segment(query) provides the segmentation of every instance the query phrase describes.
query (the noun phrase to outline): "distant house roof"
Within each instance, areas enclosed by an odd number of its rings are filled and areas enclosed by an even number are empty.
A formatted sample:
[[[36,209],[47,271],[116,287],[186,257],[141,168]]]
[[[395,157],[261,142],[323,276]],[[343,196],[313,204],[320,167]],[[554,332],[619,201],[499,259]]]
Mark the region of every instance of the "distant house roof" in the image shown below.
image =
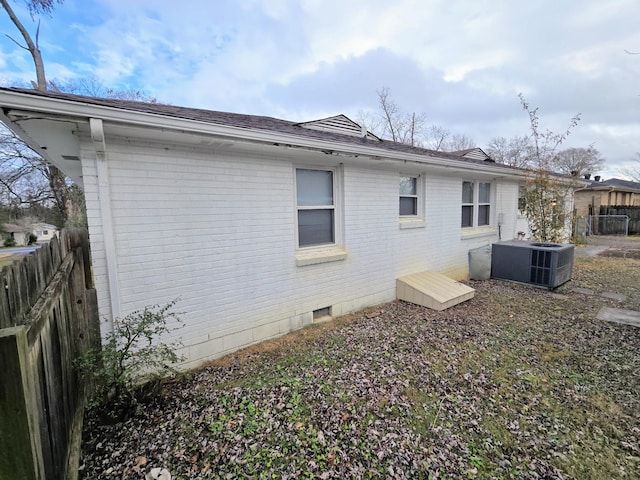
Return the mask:
[[[32,226],[34,230],[45,230],[54,232],[58,230],[58,227],[54,225],[46,223],[36,223]]]
[[[502,164],[496,164],[479,148],[453,153],[430,150],[378,138],[344,115],[339,115],[309,122],[294,122],[263,116],[215,111],[156,103],[150,103],[83,96],[50,91],[13,88],[0,88],[0,105],[6,118],[19,129],[22,119],[49,118],[61,118],[61,114],[78,119],[90,117],[104,118],[124,126],[129,121],[138,125],[146,124],[160,128],[173,128],[177,131],[185,131],[185,120],[199,130],[222,130],[232,133],[236,138],[250,140],[258,137],[260,142],[271,141],[273,145],[289,145],[295,137],[297,145],[324,144],[318,148],[327,153],[334,153],[332,147],[356,156],[400,158],[405,155],[413,156],[412,160],[433,164],[445,164],[465,169],[474,164],[484,170],[494,170],[517,176],[527,175],[524,170]],[[46,152],[40,152],[65,172],[72,171],[76,174],[71,175],[78,183],[82,183],[77,153],[70,151],[55,151],[49,147]],[[32,117],[45,113],[44,117]],[[174,126],[171,119],[175,119]]]
[[[590,184],[582,188],[581,190],[599,190],[612,191],[635,192],[640,192],[640,183],[616,178],[606,180],[602,181],[591,181]]]
[[[2,225],[2,228],[5,232],[10,233],[24,233],[28,231],[29,230],[24,228],[26,227],[22,227],[18,225],[6,223]]]
[[[39,222],[35,222],[29,226],[26,225],[24,226],[8,223],[3,224],[2,227],[3,230],[8,233],[27,233],[37,229],[57,231],[57,227],[51,224]]]

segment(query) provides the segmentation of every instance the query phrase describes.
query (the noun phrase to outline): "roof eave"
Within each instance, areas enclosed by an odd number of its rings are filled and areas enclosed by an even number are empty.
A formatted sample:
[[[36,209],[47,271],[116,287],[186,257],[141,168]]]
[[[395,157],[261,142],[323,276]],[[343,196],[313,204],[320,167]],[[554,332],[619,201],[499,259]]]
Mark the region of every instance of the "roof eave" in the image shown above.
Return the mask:
[[[496,174],[504,177],[523,178],[527,176],[528,172],[493,163],[487,165],[460,159],[452,159],[441,156],[389,150],[369,145],[337,142],[333,140],[325,140],[269,130],[234,126],[145,112],[136,111],[63,99],[31,95],[20,92],[1,90],[0,95],[0,104],[3,108],[12,110],[11,114],[39,115],[46,114],[56,116],[70,117],[76,120],[80,117],[86,119],[99,117],[102,121],[151,128],[163,129],[224,137],[232,140],[267,144],[299,147],[326,152],[328,150],[340,154],[352,156],[366,156],[373,159],[382,158],[394,161],[411,162],[418,164]]]

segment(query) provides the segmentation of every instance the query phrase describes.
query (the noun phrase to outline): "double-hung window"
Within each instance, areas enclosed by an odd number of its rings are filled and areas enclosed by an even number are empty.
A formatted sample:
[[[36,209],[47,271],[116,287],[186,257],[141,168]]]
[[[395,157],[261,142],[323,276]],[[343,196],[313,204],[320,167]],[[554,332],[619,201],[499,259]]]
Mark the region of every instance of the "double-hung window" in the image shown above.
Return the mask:
[[[526,203],[526,187],[522,185],[519,186],[518,195],[518,215],[523,216],[525,215]]]
[[[296,193],[298,236],[298,247],[305,247],[335,244],[335,221],[336,213],[334,187],[334,171],[297,168],[296,173]]]
[[[409,176],[400,176],[399,203],[399,212],[400,216],[418,216],[418,191],[417,178]]]
[[[469,181],[464,181],[462,187],[462,220],[461,224],[463,228],[478,227],[490,225],[491,211],[491,183],[478,181],[473,182]]]
[[[491,184],[487,182],[478,182],[478,219],[477,226],[487,226],[490,224],[491,196]]]

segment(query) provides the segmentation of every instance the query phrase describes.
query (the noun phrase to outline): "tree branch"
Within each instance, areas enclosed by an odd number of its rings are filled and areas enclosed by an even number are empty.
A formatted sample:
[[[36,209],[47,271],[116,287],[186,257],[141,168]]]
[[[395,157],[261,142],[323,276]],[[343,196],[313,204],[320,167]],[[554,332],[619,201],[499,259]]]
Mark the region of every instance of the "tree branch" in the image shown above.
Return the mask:
[[[26,46],[22,45],[16,40],[14,38],[7,34],[5,34],[5,36],[15,43],[18,47],[28,51],[29,50]]]

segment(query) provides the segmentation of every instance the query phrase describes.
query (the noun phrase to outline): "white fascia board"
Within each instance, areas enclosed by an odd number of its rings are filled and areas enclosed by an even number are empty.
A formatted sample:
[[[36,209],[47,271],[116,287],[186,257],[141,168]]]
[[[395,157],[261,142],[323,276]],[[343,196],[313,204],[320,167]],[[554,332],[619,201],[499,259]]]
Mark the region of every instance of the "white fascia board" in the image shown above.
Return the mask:
[[[255,142],[265,144],[277,144],[352,156],[363,156],[381,160],[386,159],[405,163],[410,162],[421,165],[450,168],[489,174],[500,177],[523,178],[527,176],[527,172],[500,166],[492,163],[491,167],[462,160],[400,152],[362,145],[329,141],[288,134],[270,130],[263,130],[218,124],[157,114],[119,109],[111,107],[60,99],[25,94],[20,92],[0,91],[0,105],[17,109],[24,113],[35,112],[56,115],[69,116],[76,120],[80,117],[87,118],[101,118],[105,124],[110,122],[145,127],[224,137],[242,142]]]
[[[82,172],[79,155],[80,149],[78,139],[73,136],[72,132],[75,128],[75,122],[71,123],[67,122],[47,123],[45,119],[38,118],[27,128],[19,121],[0,112],[0,119],[8,128],[12,129],[25,144],[49,163],[56,166],[77,184],[82,187]]]

